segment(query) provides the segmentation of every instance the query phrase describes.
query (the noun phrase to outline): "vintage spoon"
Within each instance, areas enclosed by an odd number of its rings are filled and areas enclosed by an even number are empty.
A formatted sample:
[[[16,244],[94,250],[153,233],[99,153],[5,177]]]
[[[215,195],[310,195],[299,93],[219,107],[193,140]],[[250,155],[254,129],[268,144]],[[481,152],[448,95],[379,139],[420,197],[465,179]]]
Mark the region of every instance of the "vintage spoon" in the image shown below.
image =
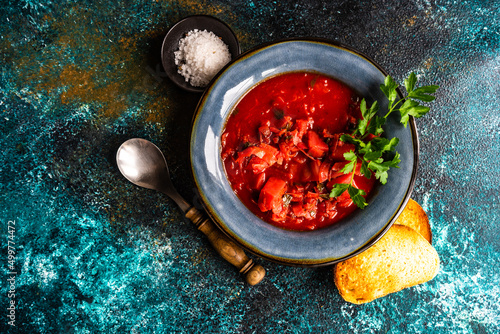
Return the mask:
[[[193,206],[188,203],[178,194],[171,181],[166,161],[163,154],[158,147],[149,141],[138,138],[134,138],[126,141],[120,146],[117,152],[116,157],[117,164],[120,171],[129,181],[139,186],[159,191],[167,195],[178,204],[185,214],[197,227],[201,231],[206,235],[217,252],[227,261],[238,268],[242,274],[246,274],[246,280],[250,285],[254,285],[260,282],[265,276],[265,269],[248,258],[244,251],[219,230],[206,214],[199,211]]]

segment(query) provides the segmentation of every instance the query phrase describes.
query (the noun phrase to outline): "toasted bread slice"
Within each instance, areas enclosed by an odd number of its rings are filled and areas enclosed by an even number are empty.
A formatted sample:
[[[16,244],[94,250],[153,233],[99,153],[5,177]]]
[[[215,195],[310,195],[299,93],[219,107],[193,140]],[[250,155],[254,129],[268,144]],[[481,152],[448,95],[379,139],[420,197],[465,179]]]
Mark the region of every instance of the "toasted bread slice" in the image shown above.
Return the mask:
[[[414,200],[410,199],[405,208],[395,222],[395,224],[402,225],[410,227],[419,233],[430,243],[432,243],[432,235],[428,217],[426,213],[420,205]]]
[[[334,281],[341,295],[346,301],[356,304],[363,304],[388,294],[396,292],[408,287],[423,283],[435,277],[439,268],[439,257],[436,251],[425,238],[411,228],[403,225],[393,225],[383,237],[374,245],[360,254],[337,264],[334,269]]]

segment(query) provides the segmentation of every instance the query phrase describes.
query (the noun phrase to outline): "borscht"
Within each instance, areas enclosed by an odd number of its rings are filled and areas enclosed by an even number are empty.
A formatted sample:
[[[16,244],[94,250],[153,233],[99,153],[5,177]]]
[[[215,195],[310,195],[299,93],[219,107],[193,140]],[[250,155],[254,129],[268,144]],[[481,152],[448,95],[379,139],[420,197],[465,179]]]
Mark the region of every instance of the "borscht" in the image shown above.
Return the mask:
[[[340,183],[350,183],[368,195],[375,182],[375,177],[368,179],[360,173],[359,169],[353,173],[345,174],[340,170],[347,164],[343,154],[355,149],[353,145],[339,140],[342,134],[348,132],[361,116],[359,96],[348,86],[328,76],[311,72],[291,72],[272,77],[258,84],[248,91],[232,110],[221,137],[221,156],[229,183],[237,196],[252,212],[266,222],[285,229],[303,231],[312,230],[329,226],[353,212],[357,207],[346,192],[335,198],[330,196],[333,185]]]

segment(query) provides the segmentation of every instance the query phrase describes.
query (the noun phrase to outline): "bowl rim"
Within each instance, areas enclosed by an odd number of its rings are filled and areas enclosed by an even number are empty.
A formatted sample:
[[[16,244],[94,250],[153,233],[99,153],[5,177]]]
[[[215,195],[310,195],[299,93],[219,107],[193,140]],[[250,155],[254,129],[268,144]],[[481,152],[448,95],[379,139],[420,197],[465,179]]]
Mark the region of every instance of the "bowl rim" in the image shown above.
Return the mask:
[[[410,198],[415,185],[419,161],[419,137],[416,124],[414,117],[410,116],[408,123],[413,144],[413,164],[409,181],[405,194],[400,203],[396,211],[389,220],[385,227],[367,241],[358,249],[340,258],[334,258],[319,260],[308,260],[286,259],[270,255],[252,247],[239,238],[219,220],[217,214],[214,212],[201,191],[201,186],[198,182],[194,168],[192,153],[190,151],[191,166],[191,170],[203,206],[208,215],[210,216],[218,228],[232,240],[251,253],[269,261],[281,264],[300,267],[318,267],[331,265],[346,260],[359,254],[371,247],[384,236],[397,219],[406,206]],[[195,129],[195,121],[200,112],[200,108],[204,105],[212,89],[219,79],[226,71],[230,67],[234,64],[241,61],[249,56],[273,45],[291,42],[320,43],[344,50],[362,58],[375,67],[386,77],[389,73],[372,58],[352,47],[335,40],[319,37],[293,37],[274,40],[259,44],[242,53],[225,65],[208,85],[199,100],[193,116],[193,126],[191,129],[191,145],[193,138],[193,132]],[[396,90],[399,98],[404,98],[401,90],[399,86]],[[296,233],[310,233],[307,231],[300,231]],[[256,86],[255,84],[242,95],[243,96],[250,89]]]

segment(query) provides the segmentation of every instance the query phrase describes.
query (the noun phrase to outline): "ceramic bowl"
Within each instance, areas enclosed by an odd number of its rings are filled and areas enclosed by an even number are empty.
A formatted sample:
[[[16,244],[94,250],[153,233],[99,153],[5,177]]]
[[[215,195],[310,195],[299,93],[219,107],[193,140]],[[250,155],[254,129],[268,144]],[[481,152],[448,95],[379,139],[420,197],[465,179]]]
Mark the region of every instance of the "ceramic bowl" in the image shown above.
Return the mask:
[[[178,73],[178,69],[175,63],[175,59],[174,52],[178,50],[179,46],[179,41],[190,31],[196,29],[203,31],[206,30],[213,33],[222,39],[229,49],[232,59],[236,58],[241,52],[237,37],[228,25],[220,20],[214,17],[206,15],[193,15],[185,18],[173,25],[167,33],[163,42],[161,52],[162,64],[168,77],[179,87],[187,91],[197,93],[202,93],[206,87],[193,87],[182,75]]]
[[[387,110],[387,101],[379,88],[387,73],[371,59],[348,47],[332,41],[317,39],[291,39],[263,45],[243,54],[232,62],[214,79],[201,98],[195,115],[190,146],[190,156],[194,178],[207,211],[222,231],[249,251],[263,258],[283,264],[301,266],[317,266],[333,264],[353,256],[365,250],[381,238],[400,214],[409,199],[415,181],[418,156],[418,139],[416,127],[412,118],[406,128],[399,123],[399,116],[391,114],[384,128],[387,136],[400,138],[397,150],[401,156],[400,168],[390,169],[388,184],[375,187],[365,210],[357,209],[354,213],[332,226],[312,231],[302,232],[281,229],[259,219],[240,201],[233,191],[226,177],[220,154],[220,137],[227,119],[235,105],[247,91],[266,78],[287,72],[298,71],[313,71],[328,75],[348,85],[369,102],[379,100],[381,114]]]

